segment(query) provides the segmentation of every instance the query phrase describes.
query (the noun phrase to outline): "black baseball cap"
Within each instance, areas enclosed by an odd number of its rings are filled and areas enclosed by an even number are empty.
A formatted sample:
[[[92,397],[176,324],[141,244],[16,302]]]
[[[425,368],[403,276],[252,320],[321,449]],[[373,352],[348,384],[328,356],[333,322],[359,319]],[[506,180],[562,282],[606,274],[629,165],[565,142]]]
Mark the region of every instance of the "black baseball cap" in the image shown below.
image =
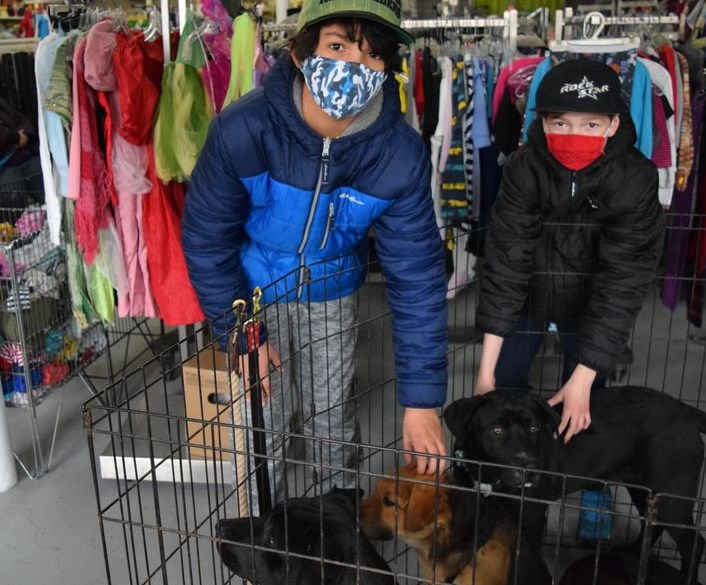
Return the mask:
[[[542,80],[537,91],[535,111],[546,113],[581,112],[612,115],[627,112],[626,107],[621,95],[621,84],[619,76],[611,67],[593,59],[581,58],[562,62],[552,67]]]

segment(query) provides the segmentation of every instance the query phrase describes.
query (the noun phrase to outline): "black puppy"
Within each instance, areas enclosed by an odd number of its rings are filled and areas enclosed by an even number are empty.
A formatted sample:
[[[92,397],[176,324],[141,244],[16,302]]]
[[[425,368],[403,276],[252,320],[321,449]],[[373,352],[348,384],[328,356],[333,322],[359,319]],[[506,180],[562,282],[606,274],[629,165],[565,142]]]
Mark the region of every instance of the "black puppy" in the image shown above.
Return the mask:
[[[387,564],[366,537],[356,531],[356,502],[361,495],[355,490],[334,489],[330,493],[319,497],[290,499],[276,505],[269,514],[259,517],[220,520],[216,526],[218,541],[217,546],[223,562],[235,574],[259,585],[394,585],[395,581]]]
[[[545,401],[525,391],[501,389],[482,395],[455,401],[444,411],[444,420],[454,436],[454,452],[457,457],[518,467],[523,469],[483,468],[481,482],[492,484],[495,491],[517,492],[523,488],[528,495],[547,500],[557,499],[562,493],[562,477],[549,474],[537,474],[527,470],[538,469],[645,486],[654,492],[695,498],[705,449],[699,432],[706,432],[706,414],[665,394],[642,387],[612,387],[591,392],[591,426],[565,444],[561,438],[555,436],[561,411],[550,408]],[[704,545],[703,539],[695,530],[668,526],[668,531],[676,543],[681,556],[682,573],[687,573],[700,562]],[[693,500],[666,497],[659,502],[657,521],[693,527]],[[455,466],[455,480],[467,485],[478,479],[471,465]],[[647,507],[646,492],[628,488],[635,505],[643,515]],[[587,480],[569,477],[563,493],[569,493],[591,484]],[[653,530],[653,543],[659,535],[660,528]]]

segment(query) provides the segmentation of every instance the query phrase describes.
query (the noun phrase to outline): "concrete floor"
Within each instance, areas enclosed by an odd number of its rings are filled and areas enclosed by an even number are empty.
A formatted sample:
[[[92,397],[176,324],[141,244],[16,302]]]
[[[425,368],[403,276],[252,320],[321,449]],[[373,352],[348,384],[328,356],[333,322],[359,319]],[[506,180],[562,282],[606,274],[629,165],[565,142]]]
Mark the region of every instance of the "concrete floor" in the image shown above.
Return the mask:
[[[233,582],[220,564],[210,537],[216,516],[230,515],[235,508],[235,495],[214,478],[224,477],[226,464],[212,464],[210,482],[155,483],[146,475],[137,482],[97,479],[101,509],[99,513],[87,440],[93,439],[96,457],[130,437],[114,425],[122,415],[103,408],[106,418],[89,431],[83,428],[82,405],[91,395],[81,379],[75,378],[47,398],[39,407],[41,435],[49,438],[57,406],[62,408],[51,470],[35,481],[21,474],[19,484],[0,496],[0,584],[34,584],[79,585],[156,583],[172,585]],[[687,326],[682,308],[673,314],[662,308],[654,290],[640,316],[632,343],[633,363],[625,371],[619,384],[647,384],[701,407],[706,398],[705,347],[698,338],[702,331]],[[399,430],[399,411],[394,404],[394,390],[390,387],[389,328],[379,327],[380,319],[361,330],[359,351],[365,356],[358,368],[359,388],[378,388],[367,395],[361,408],[364,443],[379,446],[391,445]],[[473,320],[476,287],[472,283],[451,303],[450,322],[458,342],[451,345],[449,400],[470,394],[480,348],[466,339]],[[161,385],[159,365],[154,363],[126,381],[127,392],[138,394],[129,407],[137,411],[146,408],[143,391],[154,383],[155,392],[166,397],[181,395],[180,379]],[[7,409],[14,449],[26,458],[32,451],[27,435],[28,411]],[[532,384],[548,391],[555,386],[558,362],[549,343],[547,353],[533,371]],[[377,314],[382,286],[370,285],[361,304],[362,316]],[[367,458],[369,470],[391,468],[393,455],[380,449]],[[410,555],[385,549],[394,558],[398,572],[413,575],[416,569]],[[99,519],[103,521],[108,552],[108,571],[105,562]],[[138,442],[158,444],[154,435],[140,435]],[[179,418],[178,408],[169,415]],[[575,524],[565,530],[575,532]]]

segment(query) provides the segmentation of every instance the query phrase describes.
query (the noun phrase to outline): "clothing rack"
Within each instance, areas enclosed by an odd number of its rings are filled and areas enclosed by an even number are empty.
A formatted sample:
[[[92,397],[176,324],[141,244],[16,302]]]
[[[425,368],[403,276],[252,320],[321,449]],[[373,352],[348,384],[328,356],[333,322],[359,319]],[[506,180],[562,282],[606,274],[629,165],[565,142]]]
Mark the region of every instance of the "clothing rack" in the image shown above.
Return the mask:
[[[518,15],[516,10],[512,9],[504,12],[503,17],[477,18],[446,18],[424,19],[402,19],[401,27],[409,31],[445,29],[502,29],[503,35],[503,40],[509,44],[511,52],[515,53],[518,30]],[[262,25],[263,32],[294,32],[297,28],[296,23],[266,23]]]
[[[585,38],[597,38],[606,26],[623,26],[637,29],[641,27],[662,34],[670,40],[678,40],[679,32],[683,26],[683,18],[675,15],[651,15],[606,17],[598,11],[580,15],[574,15],[572,7],[564,10],[557,10],[555,16],[555,41],[573,38],[571,27],[575,25],[583,25],[585,33],[588,27],[595,27],[595,32],[589,37],[584,34]],[[673,29],[672,30],[658,31],[654,30],[655,25]]]
[[[39,41],[37,37],[32,38],[0,39],[0,54],[23,52],[35,52]]]

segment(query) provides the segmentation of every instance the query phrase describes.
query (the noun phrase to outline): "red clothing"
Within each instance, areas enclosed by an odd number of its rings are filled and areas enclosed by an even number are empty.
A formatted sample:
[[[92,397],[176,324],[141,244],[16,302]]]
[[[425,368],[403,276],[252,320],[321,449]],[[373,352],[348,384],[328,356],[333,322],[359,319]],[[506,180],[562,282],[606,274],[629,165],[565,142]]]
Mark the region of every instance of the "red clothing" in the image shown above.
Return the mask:
[[[126,37],[118,34],[118,45],[113,55],[115,74],[120,95],[120,107],[122,118],[118,131],[123,138],[132,144],[145,146],[151,139],[161,87],[163,68],[163,53],[161,39],[154,41],[145,41],[143,33],[139,31]]]
[[[423,57],[421,51],[415,51],[415,66],[414,95],[416,106],[416,111],[419,118],[419,122],[421,127],[423,117],[425,98],[423,72]]]
[[[106,226],[106,215],[111,191],[107,185],[107,173],[105,161],[100,146],[98,136],[97,111],[99,106],[96,91],[86,83],[84,75],[84,61],[86,42],[85,37],[76,47],[73,60],[74,74],[77,78],[79,103],[74,105],[80,109],[80,126],[79,130],[81,139],[80,152],[80,190],[75,209],[75,236],[76,242],[86,264],[92,263],[99,249],[98,228]]]
[[[181,241],[181,220],[185,197],[184,184],[172,182],[165,186],[156,175],[153,144],[149,144],[149,166],[148,177],[153,185],[153,190],[143,198],[143,231],[147,246],[147,255],[149,268],[150,286],[161,316],[165,323],[170,326],[189,324],[205,320],[205,316],[190,281],[186,268]]]

